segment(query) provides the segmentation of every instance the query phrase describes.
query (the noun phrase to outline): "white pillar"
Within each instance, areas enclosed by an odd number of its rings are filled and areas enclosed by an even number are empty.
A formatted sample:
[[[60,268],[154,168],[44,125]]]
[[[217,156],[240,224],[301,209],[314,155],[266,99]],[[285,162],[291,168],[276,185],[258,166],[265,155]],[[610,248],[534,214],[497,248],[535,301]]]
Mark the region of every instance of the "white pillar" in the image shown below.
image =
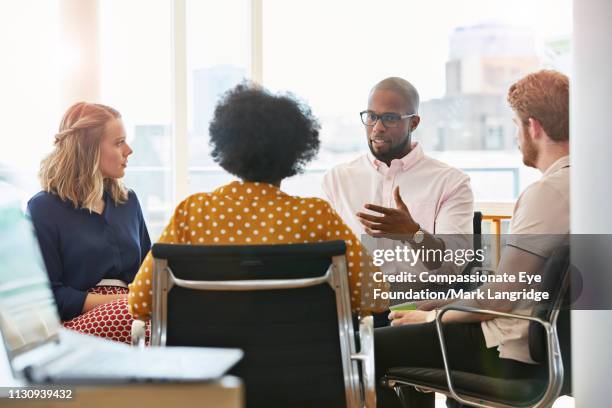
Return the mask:
[[[263,0],[251,0],[250,5],[250,36],[251,46],[250,50],[251,76],[251,80],[259,84],[263,84]]]
[[[98,0],[61,0],[59,4],[60,28],[60,43],[62,48],[59,55],[60,79],[60,96],[61,110],[63,111],[69,106],[79,101],[100,102],[99,45]]]
[[[187,95],[187,73],[186,20],[186,0],[176,0],[172,2],[173,34],[173,85],[172,89],[174,134],[173,151],[174,193],[174,206],[187,197],[189,190],[189,173],[188,138]]]
[[[573,234],[612,234],[612,133],[610,126],[612,107],[612,56],[612,2],[608,0],[574,0],[573,75],[570,90],[571,178],[571,229]],[[609,407],[611,398],[610,377],[612,370],[612,310],[574,310],[572,317],[573,389],[577,407]],[[572,259],[584,275],[586,289],[591,295],[591,300],[610,299],[612,291],[612,249],[581,252],[572,247]],[[587,268],[587,263],[604,265],[603,269]]]

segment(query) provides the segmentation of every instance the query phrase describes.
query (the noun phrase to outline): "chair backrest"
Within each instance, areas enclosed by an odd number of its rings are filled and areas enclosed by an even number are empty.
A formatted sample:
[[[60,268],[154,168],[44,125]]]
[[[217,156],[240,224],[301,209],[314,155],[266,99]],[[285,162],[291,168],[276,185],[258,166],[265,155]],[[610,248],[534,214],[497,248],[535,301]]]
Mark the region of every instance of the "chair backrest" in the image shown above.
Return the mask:
[[[482,248],[482,212],[476,210],[473,215],[473,246],[474,252]],[[482,267],[482,263],[475,259],[466,265],[463,271],[463,275],[469,275],[473,273],[473,268]],[[480,285],[477,283],[464,282],[456,285],[455,289],[462,289],[465,291],[470,291],[475,289]]]
[[[473,217],[473,233],[475,237],[474,238],[474,249],[480,249],[482,244],[481,245],[481,241],[480,237],[476,238],[476,236],[480,236],[482,232],[482,220],[483,214],[479,211],[475,211]]]
[[[231,347],[243,349],[245,356],[232,372],[245,381],[247,406],[360,406],[359,374],[356,363],[350,361],[350,355],[356,352],[350,305],[344,241],[332,241],[321,243],[285,245],[227,246],[154,245],[152,250],[155,261],[153,289],[152,345]]]
[[[474,251],[482,249],[482,222],[483,214],[479,211],[475,211],[473,215],[473,247]],[[482,267],[482,262],[481,262],[475,260],[467,266],[471,269],[473,267]]]
[[[549,293],[550,299],[539,303],[532,311],[532,315],[556,325],[557,335],[559,340],[563,363],[564,383],[562,394],[570,393],[571,375],[571,347],[570,342],[571,330],[570,311],[568,306],[570,293],[569,287],[571,270],[570,251],[568,244],[555,249],[543,267],[542,280],[539,290]],[[546,345],[546,335],[541,325],[531,322],[529,328],[529,348],[532,359],[537,362],[545,362],[547,350]]]

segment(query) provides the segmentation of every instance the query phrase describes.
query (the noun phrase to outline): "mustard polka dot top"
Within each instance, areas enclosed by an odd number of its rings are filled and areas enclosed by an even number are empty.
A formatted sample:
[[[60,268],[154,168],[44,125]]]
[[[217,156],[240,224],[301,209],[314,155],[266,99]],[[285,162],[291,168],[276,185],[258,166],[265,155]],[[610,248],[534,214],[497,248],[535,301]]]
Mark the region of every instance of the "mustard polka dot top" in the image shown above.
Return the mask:
[[[378,269],[372,265],[371,259],[358,239],[326,201],[316,198],[304,198],[287,195],[275,186],[264,183],[235,181],[210,193],[200,193],[192,195],[180,203],[158,241],[162,243],[204,245],[239,245],[307,243],[341,239],[347,243],[346,257],[348,268],[351,304],[353,311],[368,314],[374,311],[384,311],[388,305],[386,301],[373,298],[374,288],[385,290],[382,283],[373,282],[372,275]],[[153,257],[149,251],[129,288],[128,300],[130,312],[135,319],[148,320],[151,313]]]

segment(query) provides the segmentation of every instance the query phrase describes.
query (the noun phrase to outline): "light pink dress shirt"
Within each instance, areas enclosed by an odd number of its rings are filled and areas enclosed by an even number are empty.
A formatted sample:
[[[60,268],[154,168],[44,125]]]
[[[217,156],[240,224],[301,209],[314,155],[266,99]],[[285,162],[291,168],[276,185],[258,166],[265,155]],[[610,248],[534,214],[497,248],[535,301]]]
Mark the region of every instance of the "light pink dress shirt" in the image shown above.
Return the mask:
[[[402,158],[393,160],[389,166],[378,160],[370,153],[361,156],[350,162],[336,166],[325,174],[322,187],[327,199],[349,227],[360,237],[364,237],[364,228],[355,215],[358,211],[367,212],[363,206],[368,203],[396,208],[393,192],[396,186],[400,186],[400,194],[415,221],[427,232],[438,234],[471,234],[473,230],[473,197],[469,177],[459,170],[425,155],[419,143],[413,143],[411,152]],[[385,273],[396,273],[401,271],[382,267]],[[466,248],[466,242],[456,244]]]

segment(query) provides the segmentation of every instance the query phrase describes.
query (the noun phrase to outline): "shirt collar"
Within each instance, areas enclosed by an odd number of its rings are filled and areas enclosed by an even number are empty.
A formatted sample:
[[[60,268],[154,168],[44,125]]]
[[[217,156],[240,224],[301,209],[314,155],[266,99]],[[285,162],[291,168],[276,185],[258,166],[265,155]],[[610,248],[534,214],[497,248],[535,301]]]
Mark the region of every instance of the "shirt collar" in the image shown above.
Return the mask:
[[[214,195],[221,195],[237,199],[242,200],[250,196],[254,196],[261,197],[259,196],[280,197],[287,197],[287,194],[280,190],[280,188],[270,184],[262,182],[250,182],[237,180],[218,188],[211,193]]]
[[[424,153],[421,145],[417,142],[411,142],[411,150],[408,154],[403,157],[399,159],[395,159],[391,161],[391,167],[398,166],[394,163],[399,163],[401,169],[405,171],[407,170],[416,164],[424,157]],[[378,171],[381,167],[385,168],[389,168],[384,162],[377,160],[372,153],[368,151],[367,156],[368,160],[373,167]]]
[[[58,194],[54,192],[48,192],[51,194],[57,199],[59,203],[69,209],[80,211],[87,211],[89,214],[89,209],[79,206],[75,207],[73,202],[68,199],[64,200],[60,198]],[[105,204],[105,209],[103,213],[107,212],[106,211],[106,207],[110,205],[115,205],[109,193],[105,190],[103,190],[103,196],[102,198]]]
[[[560,158],[551,165],[549,167],[543,174],[543,177],[552,174],[560,169],[565,167],[569,167],[570,163],[570,160],[569,155],[567,155]]]

